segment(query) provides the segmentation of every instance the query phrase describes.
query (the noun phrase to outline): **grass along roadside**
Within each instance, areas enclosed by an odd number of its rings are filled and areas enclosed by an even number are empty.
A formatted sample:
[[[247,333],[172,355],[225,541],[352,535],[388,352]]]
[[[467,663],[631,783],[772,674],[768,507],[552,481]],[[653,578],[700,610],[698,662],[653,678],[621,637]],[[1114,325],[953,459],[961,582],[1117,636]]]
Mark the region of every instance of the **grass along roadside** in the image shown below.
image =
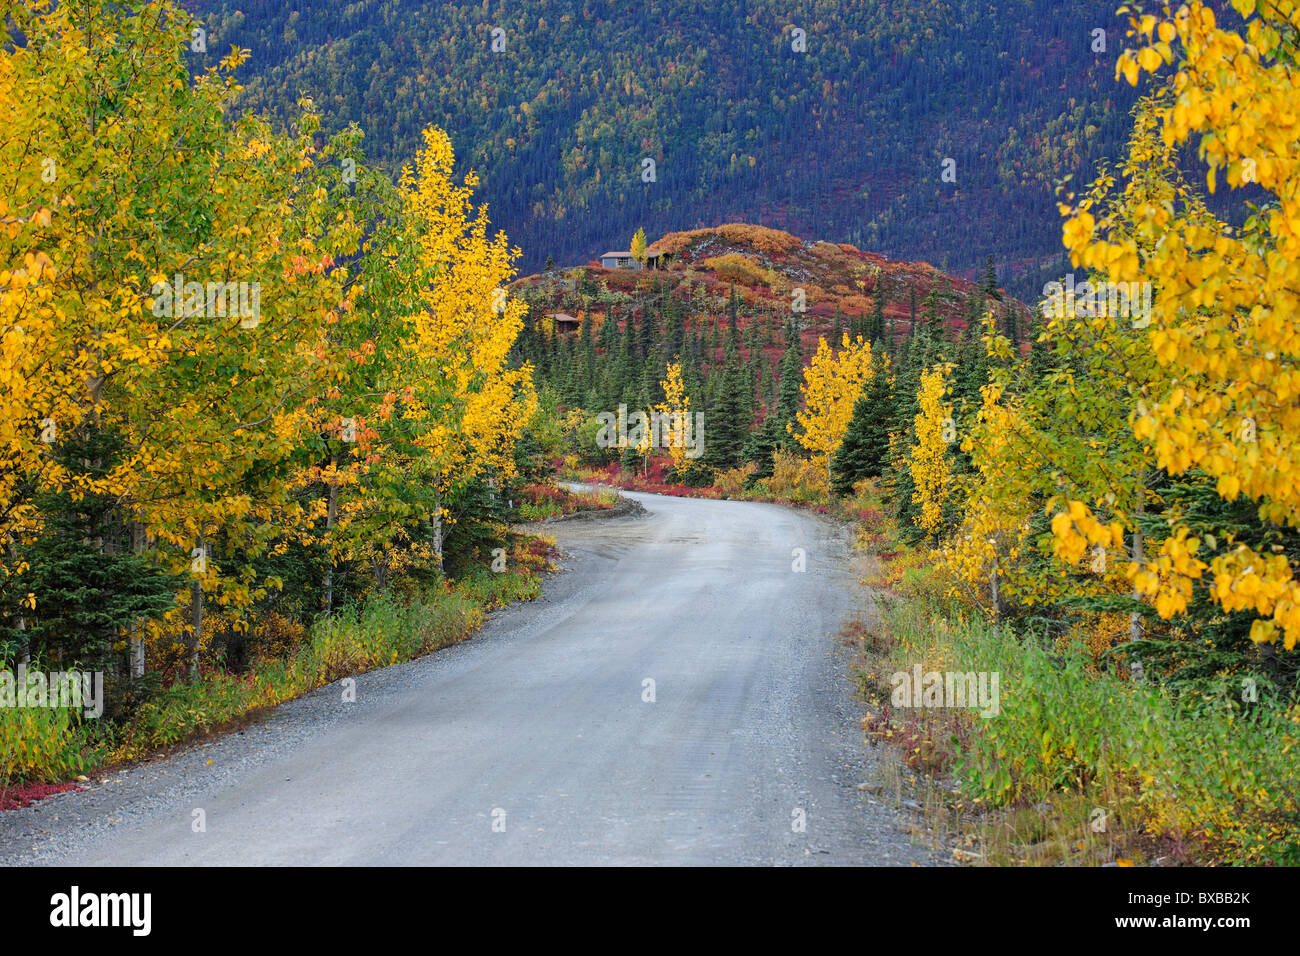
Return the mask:
[[[481,625],[486,611],[520,600],[532,600],[541,593],[540,573],[548,567],[553,542],[543,538],[517,540],[507,568],[499,572],[480,571],[451,585],[403,599],[380,593],[314,622],[305,641],[285,655],[258,659],[243,673],[207,669],[193,682],[178,682],[149,696],[121,722],[82,719],[78,711],[67,708],[0,708],[0,806],[17,791],[93,773],[242,724],[281,703],[348,676],[409,660],[468,639]]]
[[[1075,647],[1043,647],[1030,636],[957,615],[913,596],[887,600],[876,623],[851,622],[841,635],[855,650],[854,674],[869,710],[863,726],[869,740],[897,747],[905,764],[931,781],[923,804],[930,835],[958,834],[953,856],[960,861],[998,865],[1133,865],[1207,863],[1294,865],[1300,861],[1300,764],[1297,760],[1300,712],[1256,710],[1244,715],[1228,702],[1193,701],[1172,696],[1159,685],[1094,672],[1087,653]],[[919,700],[901,693],[918,666],[923,674],[998,674],[996,712],[983,717],[977,706],[953,706],[946,692]]]
[[[576,491],[554,484],[533,484],[522,487],[520,497],[514,507],[514,517],[521,522],[536,522],[586,511],[602,511],[611,510],[616,506],[619,496],[616,490],[608,488],[598,488],[588,491]]]

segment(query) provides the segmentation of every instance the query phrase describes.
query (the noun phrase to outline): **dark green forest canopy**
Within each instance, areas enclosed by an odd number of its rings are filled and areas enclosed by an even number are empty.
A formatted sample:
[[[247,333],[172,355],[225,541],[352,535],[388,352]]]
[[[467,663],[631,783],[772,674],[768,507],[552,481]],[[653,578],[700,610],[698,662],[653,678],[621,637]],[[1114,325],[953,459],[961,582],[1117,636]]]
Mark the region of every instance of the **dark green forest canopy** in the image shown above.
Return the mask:
[[[1044,274],[1063,267],[1053,185],[1066,174],[1082,175],[1118,151],[1136,92],[1113,77],[1125,27],[1109,6],[1086,0],[938,0],[886,3],[779,2],[774,0],[557,4],[536,0],[499,4],[412,0],[193,0],[185,6],[207,19],[207,52],[190,54],[195,68],[212,64],[234,44],[253,51],[244,69],[246,106],[285,117],[304,92],[316,99],[331,127],[356,122],[365,128],[369,153],[394,168],[414,152],[422,126],[436,122],[450,132],[463,170],[476,169],[494,221],[524,250],[522,269],[535,272],[550,255],[561,265],[586,262],[608,249],[624,248],[638,225],[650,235],[730,221],[754,222],[855,245],[901,259],[924,259],[972,279],[990,251],[1003,271],[1024,277],[1020,295],[1037,292]],[[655,162],[655,182],[641,181],[645,158]],[[941,177],[947,158],[955,161],[955,183]],[[1105,31],[1105,52],[1094,52],[1099,28]]]

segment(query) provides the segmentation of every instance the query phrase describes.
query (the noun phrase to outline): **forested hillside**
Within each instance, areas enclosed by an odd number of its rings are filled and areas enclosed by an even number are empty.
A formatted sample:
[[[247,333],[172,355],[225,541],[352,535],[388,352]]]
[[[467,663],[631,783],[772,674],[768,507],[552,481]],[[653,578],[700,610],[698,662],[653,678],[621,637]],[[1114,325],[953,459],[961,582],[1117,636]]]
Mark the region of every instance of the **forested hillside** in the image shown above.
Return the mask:
[[[549,271],[520,280],[514,288],[529,305],[529,315],[516,346],[520,359],[533,364],[538,380],[569,409],[651,408],[666,400],[663,384],[671,364],[678,366],[683,396],[706,416],[710,426],[703,457],[686,479],[709,482],[713,472],[753,463],[760,475],[771,474],[773,450],[797,447],[786,426],[795,424],[805,369],[821,349],[840,347],[846,336],[884,357],[907,353],[919,326],[936,339],[952,338],[972,358],[983,353],[979,327],[989,307],[1012,342],[1021,343],[1038,328],[1028,308],[999,292],[989,262],[979,285],[944,274],[926,263],[895,262],[844,244],[815,241],[747,223],[669,234],[646,248],[670,258],[664,268],[644,271],[586,267]],[[608,460],[614,455],[589,445],[583,450],[590,461]]]
[[[1113,84],[1113,61],[1125,30],[1112,5],[1080,0],[927,0],[911,3],[737,1],[556,4],[526,0],[503,7],[464,0],[366,0],[345,4],[316,0],[193,0],[187,5],[206,19],[206,53],[190,53],[192,66],[212,65],[232,44],[252,50],[242,73],[245,106],[287,117],[303,93],[314,97],[333,128],[355,121],[366,128],[368,153],[394,166],[413,153],[423,126],[435,122],[450,133],[461,167],[477,169],[494,218],[523,249],[523,269],[538,269],[549,254],[560,264],[586,262],[643,226],[652,234],[742,220],[852,244],[902,259],[923,259],[972,277],[992,252],[1004,279],[1029,274],[1021,290],[1027,295],[1042,284],[1036,266],[1062,262],[1052,185],[1067,174],[1084,174],[1121,144],[1134,90]],[[653,182],[642,181],[645,159],[655,162]]]

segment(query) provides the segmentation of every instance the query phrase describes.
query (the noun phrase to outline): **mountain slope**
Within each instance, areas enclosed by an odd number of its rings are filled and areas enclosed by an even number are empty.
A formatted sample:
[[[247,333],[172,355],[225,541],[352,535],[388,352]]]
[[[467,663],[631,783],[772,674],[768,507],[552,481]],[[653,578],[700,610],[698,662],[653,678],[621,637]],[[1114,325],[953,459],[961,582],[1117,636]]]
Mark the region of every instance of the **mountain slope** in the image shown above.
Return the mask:
[[[519,0],[504,7],[460,0],[363,0],[343,5],[323,0],[191,0],[210,31],[207,54],[192,54],[195,68],[213,63],[232,44],[249,48],[246,106],[284,115],[304,92],[314,97],[332,127],[355,121],[366,130],[371,154],[396,167],[413,153],[421,127],[436,122],[451,134],[463,167],[477,169],[494,220],[523,248],[525,269],[537,269],[549,254],[561,263],[582,261],[625,242],[639,224],[654,234],[741,219],[872,248],[897,258],[925,258],[957,271],[976,269],[990,252],[1005,269],[1020,273],[1061,257],[1052,183],[1067,173],[1085,174],[1119,142],[1135,93],[1112,77],[1124,27],[1109,7],[1084,0],[946,0],[879,4],[747,0],[623,3],[592,0],[563,7],[543,0]],[[1106,29],[1106,52],[1092,52],[1097,28]],[[942,180],[944,159],[955,160],[955,183]],[[655,161],[654,182],[642,182],[645,158]]]

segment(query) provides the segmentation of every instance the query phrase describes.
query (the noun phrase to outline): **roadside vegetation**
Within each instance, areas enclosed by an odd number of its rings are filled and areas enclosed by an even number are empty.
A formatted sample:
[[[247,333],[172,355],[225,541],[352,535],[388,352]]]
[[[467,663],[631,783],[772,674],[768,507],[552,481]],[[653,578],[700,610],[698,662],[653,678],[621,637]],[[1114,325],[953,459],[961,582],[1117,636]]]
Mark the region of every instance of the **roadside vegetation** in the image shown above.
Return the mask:
[[[465,640],[493,607],[538,596],[551,545],[511,531],[513,498],[549,479],[553,425],[540,414],[530,366],[510,355],[526,307],[500,291],[514,278],[517,252],[474,203],[475,175],[456,179],[450,139],[431,126],[397,178],[368,163],[356,125],[325,136],[317,107],[305,97],[282,127],[238,109],[241,87],[234,77],[250,51],[235,49],[191,77],[193,17],[173,4],[19,3],[0,26],[1,157],[8,177],[0,199],[0,789],[31,792],[231,726],[321,685]],[[101,674],[104,712],[87,718],[80,707],[20,704],[15,680],[23,672]],[[105,77],[129,77],[130,86],[105,94]]]
[[[536,522],[586,511],[611,511],[618,503],[618,493],[608,488],[597,488],[586,491],[575,491],[552,482],[527,485],[519,490],[520,498],[515,507],[514,513],[521,522]]]
[[[540,574],[549,569],[554,545],[545,538],[517,536],[510,540],[509,569],[502,572],[479,571],[453,584],[403,593],[403,588],[371,595],[319,618],[305,630],[273,615],[250,636],[263,648],[243,667],[205,666],[195,680],[157,678],[132,701],[117,701],[113,712],[98,720],[84,720],[76,710],[65,708],[0,708],[0,797],[46,793],[40,785],[107,771],[116,764],[137,760],[159,750],[239,726],[283,702],[344,678],[416,658],[472,637],[489,609],[540,596]]]
[[[1263,707],[1242,706],[1237,683],[1226,675],[1192,685],[1135,676],[1131,668],[1114,666],[1111,643],[1096,638],[1128,623],[1122,615],[1081,615],[1062,628],[1062,621],[1024,615],[997,624],[960,598],[960,584],[942,569],[929,547],[906,542],[889,526],[880,535],[861,537],[878,613],[850,622],[841,634],[853,655],[852,670],[868,709],[863,728],[871,743],[895,747],[906,765],[929,781],[922,799],[926,839],[951,846],[957,861],[993,865],[1180,865],[1214,863],[1295,865],[1300,859],[1300,762],[1300,708],[1279,702]],[[999,674],[998,713],[985,718],[976,707],[897,707],[898,676],[919,666],[923,673]]]

